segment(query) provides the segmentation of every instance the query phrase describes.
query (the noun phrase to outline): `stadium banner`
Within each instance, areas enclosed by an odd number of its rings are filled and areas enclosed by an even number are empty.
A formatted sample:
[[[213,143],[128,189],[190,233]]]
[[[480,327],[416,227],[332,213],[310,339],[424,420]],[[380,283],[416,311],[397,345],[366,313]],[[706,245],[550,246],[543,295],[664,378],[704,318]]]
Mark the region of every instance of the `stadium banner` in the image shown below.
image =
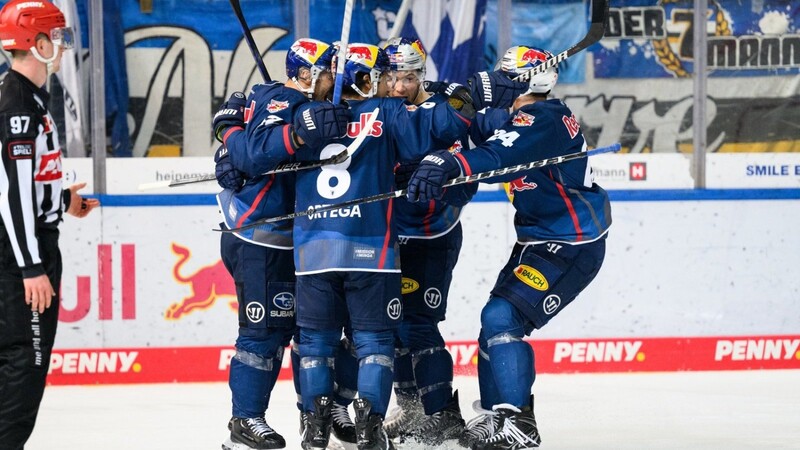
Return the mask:
[[[552,340],[527,340],[536,354],[536,374],[639,372],[787,369],[800,369],[800,335],[780,336],[742,336],[728,337]],[[177,382],[227,382],[230,362],[237,351],[232,347],[137,348],[71,349],[56,350],[52,355],[48,378],[49,385],[168,383]],[[452,357],[454,375],[477,375],[478,341],[452,341],[445,344]],[[283,357],[279,379],[292,379],[291,358]]]

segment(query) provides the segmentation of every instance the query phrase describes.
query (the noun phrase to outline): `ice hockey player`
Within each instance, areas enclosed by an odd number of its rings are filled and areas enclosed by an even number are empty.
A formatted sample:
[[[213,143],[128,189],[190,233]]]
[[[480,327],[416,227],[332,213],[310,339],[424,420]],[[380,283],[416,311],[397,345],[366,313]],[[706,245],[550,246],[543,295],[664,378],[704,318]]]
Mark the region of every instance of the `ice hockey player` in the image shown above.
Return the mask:
[[[260,219],[285,214],[294,210],[295,175],[291,173],[261,176],[279,162],[291,160],[297,152],[302,152],[305,142],[319,143],[343,135],[350,111],[319,102],[310,110],[312,123],[320,125],[311,128],[306,121],[295,121],[294,112],[309,101],[329,98],[333,85],[330,69],[332,49],[328,44],[312,39],[298,39],[287,52],[286,73],[289,79],[285,85],[275,82],[255,86],[248,99],[240,92],[234,93],[215,116],[213,123],[216,137],[224,143],[215,155],[217,180],[224,189],[217,197],[226,228],[239,227]],[[291,221],[228,234],[223,232],[221,239],[222,260],[235,280],[239,305],[239,335],[236,342],[236,353],[231,362],[229,383],[232,394],[232,417],[229,422],[230,435],[222,449],[235,450],[285,448],[285,439],[268,425],[264,416],[281,367],[283,351],[295,332],[295,281]],[[351,441],[355,444],[355,428],[350,422]],[[293,362],[293,370],[298,370],[298,360]]]
[[[481,413],[464,436],[462,443],[478,450],[513,450],[537,448],[541,440],[534,415],[532,389],[535,375],[533,349],[522,338],[546,324],[569,304],[596,276],[603,262],[607,232],[612,220],[607,192],[593,182],[589,163],[585,158],[492,179],[487,182],[509,182],[516,214],[514,221],[518,240],[505,267],[501,271],[481,314],[479,376]],[[510,104],[495,101],[496,89],[476,88],[475,80],[486,79],[488,87],[493,88],[498,75],[513,77],[535,67],[553,55],[536,47],[514,46],[505,53],[498,72],[478,74],[473,83],[474,95],[498,109],[479,114],[470,133],[475,143],[484,142],[471,151],[454,155],[445,151],[434,152],[423,160],[409,182],[409,200],[424,201],[442,197],[442,182],[460,175],[468,175],[586,150],[586,143],[574,114],[559,99],[547,99],[557,80],[557,68],[551,68],[531,78],[527,90]],[[513,106],[510,116],[503,108]]]
[[[402,316],[399,259],[396,230],[393,218],[393,202],[385,201],[314,213],[295,220],[294,232],[297,279],[297,321],[300,328],[301,386],[304,407],[308,414],[309,430],[303,438],[303,449],[322,449],[328,445],[331,423],[330,411],[333,389],[332,362],[337,350],[343,327],[350,324],[359,364],[355,421],[359,450],[382,450],[393,447],[383,428],[383,420],[391,393],[395,330]],[[367,44],[349,44],[346,54],[336,56],[345,58],[342,97],[350,105],[353,121],[348,124],[347,137],[319,149],[313,160],[324,159],[340,152],[359,134],[375,108],[379,108],[377,119],[368,130],[369,135],[352,157],[342,163],[297,173],[296,211],[307,211],[309,207],[337,203],[392,190],[394,183],[393,167],[400,160],[414,160],[463,134],[474,114],[466,89],[453,92],[452,103],[445,102],[430,108],[415,108],[400,99],[374,98],[381,73],[386,69],[386,56],[379,47]]]
[[[398,407],[386,420],[386,429],[390,437],[407,437],[430,446],[440,445],[444,440],[460,437],[464,427],[457,396],[452,390],[453,362],[437,324],[445,318],[449,288],[462,243],[462,229],[459,221],[462,207],[470,200],[479,186],[475,183],[448,188],[442,200],[432,199],[425,203],[413,203],[399,197],[395,204],[403,282],[403,318],[398,331],[400,344],[396,350],[395,360],[394,391]],[[389,40],[383,48],[389,58],[388,86],[391,96],[404,98],[411,104],[424,108],[448,101],[445,95],[427,93],[423,87],[425,76],[426,52],[420,40],[398,37]],[[405,161],[395,169],[398,189],[403,187],[420,160]],[[454,152],[461,151],[469,145],[466,133],[447,146]],[[438,83],[444,92],[450,85]]]

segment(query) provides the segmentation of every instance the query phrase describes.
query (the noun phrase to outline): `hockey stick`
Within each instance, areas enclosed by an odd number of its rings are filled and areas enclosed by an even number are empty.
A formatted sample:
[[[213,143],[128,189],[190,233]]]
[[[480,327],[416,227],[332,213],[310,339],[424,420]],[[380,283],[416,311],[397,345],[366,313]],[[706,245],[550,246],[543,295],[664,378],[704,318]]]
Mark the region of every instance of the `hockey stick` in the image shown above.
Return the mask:
[[[405,23],[409,9],[413,0],[403,0],[399,9],[396,15],[394,23],[387,40],[397,37],[400,33]]]
[[[263,173],[260,175],[268,175],[319,168],[324,166],[342,163],[352,156],[368,136],[374,123],[378,116],[379,108],[376,107],[371,113],[357,137],[341,152],[324,160],[314,161],[302,161],[280,164],[274,169]],[[196,177],[177,180],[167,180],[140,184],[137,190],[142,191],[164,188],[168,188],[203,182],[212,181],[216,180],[215,175],[204,175]]]
[[[244,36],[244,38],[251,52],[257,66],[265,82],[270,83],[272,80],[267,70],[261,54],[255,42],[248,25],[243,14],[239,0],[230,0],[231,6],[241,26]]]
[[[333,96],[332,102],[335,104],[340,104],[342,88],[344,68],[346,63],[347,51],[352,14],[354,0],[347,0],[346,3],[344,13],[342,31],[339,46]]]
[[[479,181],[494,177],[533,169],[599,154],[619,151],[622,147],[618,142],[606,147],[602,147],[587,151],[583,151],[522,164],[455,178],[449,180],[442,185],[445,187]],[[351,200],[336,204],[316,207],[310,207],[305,211],[301,211],[281,216],[261,220],[239,228],[223,230],[216,229],[213,231],[230,232],[235,232],[257,227],[262,225],[316,214],[322,212],[368,203],[396,198],[406,195],[408,189],[403,189],[391,192],[374,195]]]
[[[587,33],[581,41],[568,49],[547,60],[526,72],[517,76],[513,81],[524,82],[528,82],[533,76],[541,73],[555,66],[569,57],[585,49],[598,41],[604,36],[605,30],[605,25],[609,10],[609,5],[608,0],[592,0],[591,24]]]

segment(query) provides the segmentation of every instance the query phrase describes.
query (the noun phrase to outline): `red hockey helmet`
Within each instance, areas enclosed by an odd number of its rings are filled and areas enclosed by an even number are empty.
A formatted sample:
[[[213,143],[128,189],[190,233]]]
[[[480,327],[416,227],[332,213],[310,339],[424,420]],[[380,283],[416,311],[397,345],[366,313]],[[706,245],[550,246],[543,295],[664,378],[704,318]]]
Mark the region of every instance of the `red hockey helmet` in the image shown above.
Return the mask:
[[[53,43],[66,48],[71,48],[73,40],[72,29],[66,27],[66,21],[63,13],[53,4],[46,0],[11,0],[0,11],[0,41],[4,50],[29,50],[35,46],[36,37],[41,33],[49,37]]]

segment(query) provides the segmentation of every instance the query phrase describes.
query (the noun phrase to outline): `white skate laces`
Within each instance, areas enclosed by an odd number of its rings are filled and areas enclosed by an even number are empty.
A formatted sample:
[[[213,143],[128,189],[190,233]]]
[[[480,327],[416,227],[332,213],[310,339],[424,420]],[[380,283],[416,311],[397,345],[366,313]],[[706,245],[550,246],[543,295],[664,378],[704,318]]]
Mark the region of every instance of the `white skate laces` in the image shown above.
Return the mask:
[[[350,427],[354,427],[354,424],[348,412],[347,406],[341,405],[334,403],[331,411],[331,415],[333,420],[340,425]]]
[[[248,426],[251,432],[260,437],[266,437],[271,434],[276,433],[266,422],[264,418],[249,418],[245,421]]]
[[[499,442],[504,440],[510,444],[515,443],[526,445],[533,445],[538,446],[538,441],[516,426],[516,422],[517,416],[513,415],[509,415],[504,418],[502,430],[487,440],[488,443]],[[492,407],[496,414],[498,414],[498,410],[503,409],[511,411],[517,414],[521,413],[521,410],[514,406],[509,404],[499,404]]]
[[[480,399],[473,402],[472,408],[478,415],[467,422],[466,428],[466,432],[470,440],[483,440],[488,438],[495,434],[498,430],[497,427],[499,420],[498,412],[482,409]]]

